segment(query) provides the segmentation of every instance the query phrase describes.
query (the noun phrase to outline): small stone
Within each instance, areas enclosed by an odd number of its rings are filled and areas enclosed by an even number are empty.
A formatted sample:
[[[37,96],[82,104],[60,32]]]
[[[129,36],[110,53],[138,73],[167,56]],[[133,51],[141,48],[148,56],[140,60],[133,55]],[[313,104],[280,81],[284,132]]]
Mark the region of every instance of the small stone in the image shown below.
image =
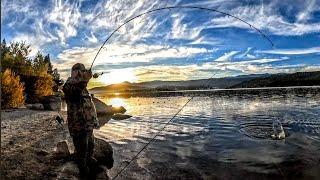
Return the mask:
[[[67,141],[60,141],[62,142],[58,142],[58,145],[57,143],[55,154],[56,158],[65,158],[70,157],[70,152],[68,146]]]
[[[8,144],[11,145],[15,144],[14,143],[11,139]]]
[[[48,151],[41,149],[36,149],[35,152],[37,155],[42,156],[46,156],[50,154]]]

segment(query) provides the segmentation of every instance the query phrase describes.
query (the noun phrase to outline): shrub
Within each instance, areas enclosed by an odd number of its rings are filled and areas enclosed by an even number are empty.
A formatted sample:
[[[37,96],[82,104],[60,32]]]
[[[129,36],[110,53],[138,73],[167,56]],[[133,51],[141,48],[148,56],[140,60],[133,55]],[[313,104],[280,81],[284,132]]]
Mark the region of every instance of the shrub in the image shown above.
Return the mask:
[[[16,108],[23,105],[25,100],[24,93],[24,87],[23,83],[20,82],[20,77],[13,74],[11,70],[8,69],[7,68],[1,76],[1,103],[3,108]]]

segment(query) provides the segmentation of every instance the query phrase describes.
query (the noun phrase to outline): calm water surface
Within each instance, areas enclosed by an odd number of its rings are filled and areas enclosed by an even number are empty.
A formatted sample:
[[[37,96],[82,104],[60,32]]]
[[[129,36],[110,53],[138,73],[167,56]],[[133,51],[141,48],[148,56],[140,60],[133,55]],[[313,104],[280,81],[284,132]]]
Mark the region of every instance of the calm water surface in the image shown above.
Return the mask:
[[[118,178],[123,179],[258,179],[320,179],[320,97],[304,98],[299,97],[285,98],[259,98],[253,99],[239,98],[195,97],[157,138],[155,142],[151,143],[145,151],[124,170]],[[132,118],[124,120],[111,120],[100,130],[95,132],[97,136],[105,139],[111,143],[114,149],[115,165],[108,174],[113,178],[118,171],[128,163],[131,159],[164,125],[190,97],[168,97],[140,98],[136,97],[124,99],[120,98],[111,98],[95,95],[106,103],[116,106],[124,106]],[[283,140],[272,140],[270,136],[272,132],[272,124],[273,120],[278,120],[283,124],[287,137]]]

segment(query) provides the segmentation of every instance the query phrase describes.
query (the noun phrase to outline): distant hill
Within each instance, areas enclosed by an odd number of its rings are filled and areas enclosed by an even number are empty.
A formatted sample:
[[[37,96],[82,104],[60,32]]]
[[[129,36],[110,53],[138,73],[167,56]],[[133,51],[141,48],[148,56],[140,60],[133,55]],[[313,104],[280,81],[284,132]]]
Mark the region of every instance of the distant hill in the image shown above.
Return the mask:
[[[154,90],[159,90],[157,91],[166,90],[188,90],[201,89],[205,89],[212,88],[210,89],[223,88],[227,88],[245,81],[251,80],[258,77],[266,77],[271,75],[269,74],[257,74],[253,75],[244,75],[233,77],[218,78],[204,79],[195,80],[179,81],[153,81],[138,83],[133,83],[125,82],[118,84],[114,84],[106,86],[92,88],[91,91],[103,91],[112,92],[131,91]]]
[[[96,87],[89,90],[96,91],[105,91],[112,92],[125,91],[129,91],[142,90],[146,88],[140,85],[138,85],[134,83],[127,82],[123,82],[123,83],[116,84],[112,84],[107,86]]]
[[[160,90],[170,90],[201,89],[206,89],[210,88],[212,89],[221,88],[225,88],[241,83],[241,82],[251,80],[258,77],[266,77],[270,75],[268,74],[257,74],[253,75],[244,75],[232,77],[219,78],[203,79],[196,80],[178,81],[154,81],[138,83],[137,84],[144,87],[150,88],[154,88]]]
[[[244,75],[232,77],[219,78],[205,79],[196,80],[178,81],[153,81],[138,83],[123,82],[123,83],[108,85],[109,86],[96,87],[89,90],[93,91],[116,92],[141,91],[161,91],[184,90],[211,89],[238,88],[244,88],[267,87],[276,87],[299,86],[307,86],[320,85],[320,70],[315,72],[299,72],[291,74],[264,74]]]
[[[317,71],[313,72],[299,72],[291,74],[276,74],[265,77],[258,77],[254,79],[248,80],[232,86],[229,87],[232,88],[245,88],[266,87],[278,87],[299,86],[309,86],[320,85],[320,71]]]

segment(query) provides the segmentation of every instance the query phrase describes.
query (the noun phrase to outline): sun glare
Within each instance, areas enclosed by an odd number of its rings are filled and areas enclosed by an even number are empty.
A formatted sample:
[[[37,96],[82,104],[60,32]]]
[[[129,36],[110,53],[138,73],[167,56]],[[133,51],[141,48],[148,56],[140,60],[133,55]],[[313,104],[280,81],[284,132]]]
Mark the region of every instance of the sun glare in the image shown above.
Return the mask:
[[[122,98],[112,98],[109,103],[113,106],[115,107],[126,106],[126,104]]]
[[[106,74],[102,75],[99,79],[100,81],[106,84],[113,84],[120,83],[125,81],[132,82],[136,82],[137,80],[137,78],[132,70],[124,69],[126,70],[117,70],[113,71],[108,74]]]

